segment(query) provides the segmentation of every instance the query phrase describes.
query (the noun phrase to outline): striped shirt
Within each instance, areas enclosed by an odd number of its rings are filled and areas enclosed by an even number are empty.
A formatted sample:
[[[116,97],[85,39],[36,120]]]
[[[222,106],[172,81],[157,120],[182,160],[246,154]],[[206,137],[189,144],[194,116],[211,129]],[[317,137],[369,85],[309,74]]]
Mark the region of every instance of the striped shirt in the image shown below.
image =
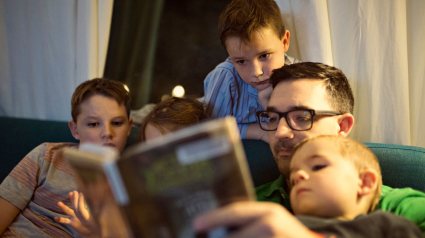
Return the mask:
[[[62,201],[66,206],[71,206],[68,194],[71,191],[78,190],[74,178],[71,168],[62,155],[62,148],[67,147],[78,147],[77,143],[44,143],[32,150],[12,171],[5,179],[0,186],[0,196],[21,210],[15,219],[3,233],[2,237],[74,237],[78,235],[70,226],[58,223],[54,219],[55,216],[66,216],[57,205],[57,201]]]
[[[259,101],[257,89],[247,84],[242,80],[231,61],[229,57],[225,61],[220,64],[212,71],[208,75],[204,81],[204,96],[201,100],[205,106],[205,110],[207,115],[213,118],[219,118],[231,115],[235,117],[241,134],[241,139],[245,138],[246,132],[249,124],[257,122],[256,111],[264,110]],[[285,54],[285,66],[299,61]]]

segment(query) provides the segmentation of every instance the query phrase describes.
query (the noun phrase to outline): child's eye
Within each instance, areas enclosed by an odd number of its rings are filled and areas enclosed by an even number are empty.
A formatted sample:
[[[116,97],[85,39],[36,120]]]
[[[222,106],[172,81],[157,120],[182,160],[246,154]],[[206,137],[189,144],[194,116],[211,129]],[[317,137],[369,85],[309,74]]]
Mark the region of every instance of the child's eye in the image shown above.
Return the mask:
[[[120,121],[115,121],[111,123],[113,124],[112,125],[116,126],[120,126],[124,123]]]
[[[328,166],[326,165],[316,165],[312,167],[312,171],[317,171],[322,169]]]
[[[263,59],[267,59],[268,58],[270,54],[268,53],[260,55],[260,57],[258,58]]]
[[[237,64],[241,64],[241,65],[245,63],[247,61],[243,60],[239,60],[238,59]]]
[[[93,123],[88,123],[87,126],[91,127],[95,127],[100,124],[96,122],[91,122]]]

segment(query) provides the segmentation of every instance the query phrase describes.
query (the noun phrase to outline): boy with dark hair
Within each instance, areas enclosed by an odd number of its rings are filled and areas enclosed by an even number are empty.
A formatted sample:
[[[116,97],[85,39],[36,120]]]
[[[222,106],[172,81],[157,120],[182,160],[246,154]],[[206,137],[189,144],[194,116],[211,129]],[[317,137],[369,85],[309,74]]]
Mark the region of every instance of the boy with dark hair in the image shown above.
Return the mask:
[[[268,135],[258,127],[255,111],[263,110],[267,106],[272,90],[269,80],[272,70],[298,61],[285,54],[289,47],[290,32],[285,28],[279,8],[273,0],[232,0],[219,17],[219,32],[221,42],[229,54],[229,58],[209,73],[204,82],[204,96],[202,100],[205,104],[207,115],[213,118],[217,118],[232,115],[236,118],[242,138],[253,139],[261,139],[268,142]]]
[[[77,186],[75,182],[71,167],[62,155],[62,149],[66,147],[78,147],[77,143],[44,143],[30,152],[12,171],[0,186],[0,233],[4,236],[35,237],[74,237],[78,234],[68,225],[55,222],[54,217],[66,215],[58,205],[56,201],[61,201],[71,207],[68,197],[70,191],[77,190]],[[77,87],[72,97],[71,103],[73,120],[68,123],[73,137],[83,143],[89,142],[117,148],[121,152],[124,148],[131,129],[132,120],[129,116],[130,109],[129,105],[129,93],[120,82],[97,78],[84,82]]]

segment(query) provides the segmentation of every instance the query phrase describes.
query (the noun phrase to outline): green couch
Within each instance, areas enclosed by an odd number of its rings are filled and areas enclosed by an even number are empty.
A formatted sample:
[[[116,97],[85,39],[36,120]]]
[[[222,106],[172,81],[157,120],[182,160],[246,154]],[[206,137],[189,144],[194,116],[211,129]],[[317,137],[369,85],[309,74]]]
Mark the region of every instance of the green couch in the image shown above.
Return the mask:
[[[0,148],[2,152],[0,168],[0,181],[2,181],[18,162],[30,151],[38,145],[44,142],[77,142],[72,136],[66,122],[0,117],[0,131],[1,139]],[[389,144],[369,143],[365,143],[378,157],[381,166],[384,184],[394,188],[411,187],[425,192],[425,149],[418,147]],[[243,143],[253,180],[256,186],[272,181],[277,178],[279,174],[268,144],[264,142],[255,140],[243,140]],[[139,128],[132,128],[132,131],[127,142],[127,146],[138,142]]]

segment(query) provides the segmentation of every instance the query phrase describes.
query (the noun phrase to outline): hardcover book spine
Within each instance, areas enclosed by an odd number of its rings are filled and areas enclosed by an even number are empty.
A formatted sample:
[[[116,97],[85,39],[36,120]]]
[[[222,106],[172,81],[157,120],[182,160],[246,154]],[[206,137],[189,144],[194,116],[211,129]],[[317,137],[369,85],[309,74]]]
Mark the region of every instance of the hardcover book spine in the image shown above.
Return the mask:
[[[116,162],[112,163],[108,163],[104,164],[104,170],[111,188],[113,194],[116,201],[120,206],[127,205],[129,202],[129,197],[125,187],[119,170],[117,166]]]

